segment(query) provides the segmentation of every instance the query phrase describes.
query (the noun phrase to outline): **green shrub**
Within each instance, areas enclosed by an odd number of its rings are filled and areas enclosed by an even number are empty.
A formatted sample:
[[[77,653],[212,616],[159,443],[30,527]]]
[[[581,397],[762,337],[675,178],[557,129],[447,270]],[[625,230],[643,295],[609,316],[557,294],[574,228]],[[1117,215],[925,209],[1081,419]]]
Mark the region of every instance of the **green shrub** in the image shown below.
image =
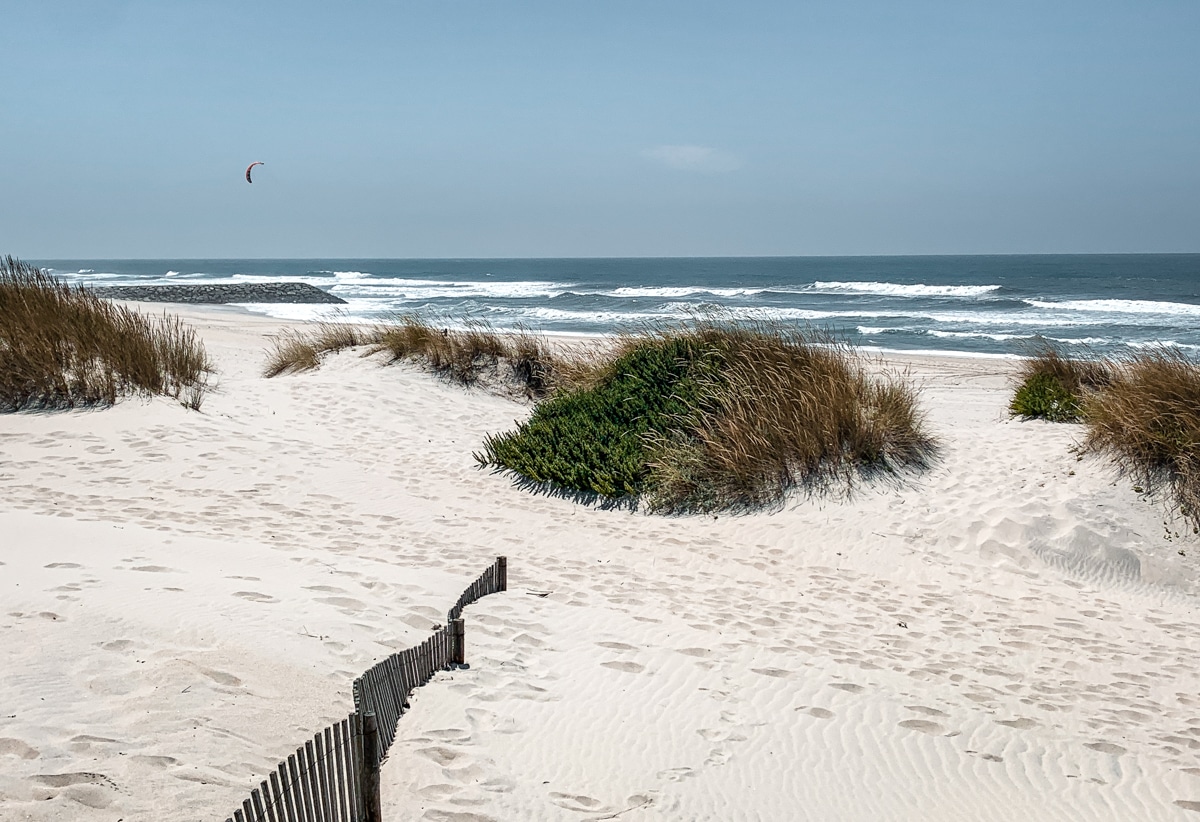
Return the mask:
[[[174,397],[193,409],[199,409],[212,367],[194,332],[172,317],[153,320],[133,310],[102,299],[83,287],[71,287],[40,270],[9,257],[0,261],[0,410],[55,409],[113,404],[118,397],[131,394],[162,394]]]
[[[475,457],[481,464],[502,466],[534,482],[614,498],[640,494],[649,470],[649,453],[643,438],[651,432],[667,433],[697,407],[699,387],[693,366],[705,354],[695,341],[683,339],[655,339],[619,357],[606,370],[606,375],[593,387],[561,393],[539,404],[530,419],[515,432],[486,438],[483,452]]]
[[[1080,420],[1082,405],[1080,397],[1068,390],[1055,375],[1048,373],[1039,373],[1028,376],[1017,389],[1010,404],[1010,411],[1027,419],[1041,418],[1053,422],[1076,422]]]
[[[793,486],[824,487],[836,479],[851,483],[856,475],[924,466],[935,447],[917,410],[915,392],[903,378],[869,378],[849,349],[798,331],[765,326],[743,326],[700,321],[684,329],[631,336],[619,342],[617,359],[582,383],[539,404],[530,419],[513,432],[487,437],[483,451],[475,455],[479,463],[513,471],[527,481],[616,500],[643,497],[650,510],[677,512],[745,508],[779,503]]]
[[[1040,418],[1053,422],[1078,422],[1082,419],[1084,397],[1090,393],[1101,390],[1112,381],[1112,365],[1105,360],[1064,356],[1055,344],[1040,338],[1033,345],[1030,356],[1023,360],[1018,373],[1018,385],[1009,407],[1012,414],[1028,419]]]

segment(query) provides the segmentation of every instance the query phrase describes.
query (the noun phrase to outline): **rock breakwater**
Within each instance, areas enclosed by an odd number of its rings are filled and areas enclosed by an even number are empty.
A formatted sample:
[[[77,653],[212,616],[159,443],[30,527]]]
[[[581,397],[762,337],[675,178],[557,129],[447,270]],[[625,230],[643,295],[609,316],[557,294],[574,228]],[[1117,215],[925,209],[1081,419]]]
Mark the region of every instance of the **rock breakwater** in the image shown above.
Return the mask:
[[[99,296],[111,299],[198,304],[259,303],[345,304],[345,301],[310,284],[298,282],[277,283],[198,284],[139,286],[117,286],[97,287],[93,290]]]

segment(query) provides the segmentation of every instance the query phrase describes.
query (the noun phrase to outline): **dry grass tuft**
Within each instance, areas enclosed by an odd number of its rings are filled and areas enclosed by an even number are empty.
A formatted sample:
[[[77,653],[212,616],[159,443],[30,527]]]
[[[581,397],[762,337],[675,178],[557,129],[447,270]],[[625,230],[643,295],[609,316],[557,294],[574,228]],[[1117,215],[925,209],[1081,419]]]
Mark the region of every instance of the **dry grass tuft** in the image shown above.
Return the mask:
[[[286,373],[293,373],[317,369],[325,354],[374,342],[374,333],[354,325],[341,323],[320,323],[315,331],[307,335],[300,332],[286,332],[275,339],[273,347],[263,371],[265,377],[274,377]]]
[[[1194,529],[1200,529],[1200,365],[1175,350],[1165,348],[1141,353],[1127,360],[1110,364],[1111,380],[1104,389],[1089,397],[1084,406],[1087,432],[1083,447],[1085,451],[1108,456],[1123,473],[1151,490],[1168,489]]]
[[[730,325],[701,322],[692,332],[720,363],[699,373],[702,401],[692,424],[665,437],[652,436],[648,501],[652,508],[671,511],[753,508],[780,504],[792,487],[828,490],[837,483],[851,489],[855,477],[927,467],[936,449],[918,407],[916,390],[904,374],[869,377],[853,348],[813,332],[773,325]]]
[[[211,364],[193,331],[172,317],[154,321],[137,312],[102,299],[82,287],[70,287],[40,270],[9,257],[0,260],[0,410],[55,409],[114,404],[118,397],[131,394],[166,394],[197,410],[201,406]]]
[[[366,329],[348,324],[324,324],[312,333],[294,332],[279,336],[263,370],[266,377],[318,368],[325,354],[351,347],[368,346],[367,355],[384,353],[390,362],[409,361],[425,366],[435,373],[464,385],[472,385],[482,380],[504,386],[516,386],[529,397],[543,397],[574,373],[574,359],[556,354],[544,339],[523,331],[512,334],[502,334],[481,323],[470,323],[462,330],[437,328],[410,314],[395,322]]]

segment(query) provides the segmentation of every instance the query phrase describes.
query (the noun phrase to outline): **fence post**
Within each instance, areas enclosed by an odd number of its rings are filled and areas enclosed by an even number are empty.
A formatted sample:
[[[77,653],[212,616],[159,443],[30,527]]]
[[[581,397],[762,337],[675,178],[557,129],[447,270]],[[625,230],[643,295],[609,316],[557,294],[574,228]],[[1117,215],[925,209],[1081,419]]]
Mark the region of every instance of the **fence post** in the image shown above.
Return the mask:
[[[382,822],[380,790],[380,755],[377,719],[373,712],[368,712],[363,715],[364,725],[364,758],[359,776],[365,814],[364,822]]]
[[[498,585],[499,591],[507,591],[507,556],[497,556]]]
[[[453,664],[465,665],[465,624],[463,619],[459,618],[450,622],[451,636],[450,662]]]

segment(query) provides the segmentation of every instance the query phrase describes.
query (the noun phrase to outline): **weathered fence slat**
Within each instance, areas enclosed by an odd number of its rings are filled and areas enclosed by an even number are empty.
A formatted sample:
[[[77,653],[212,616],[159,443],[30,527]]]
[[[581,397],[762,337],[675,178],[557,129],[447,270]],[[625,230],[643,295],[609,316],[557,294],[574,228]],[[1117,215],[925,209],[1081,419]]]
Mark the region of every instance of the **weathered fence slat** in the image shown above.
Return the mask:
[[[321,753],[318,743],[318,736],[314,736],[311,742],[306,743],[306,747],[310,761],[310,781],[313,793],[314,815],[318,822],[330,822],[325,809],[325,804],[323,795],[325,788],[323,780],[323,769]]]
[[[298,777],[302,795],[306,822],[318,822],[314,809],[311,783],[310,778],[310,766],[304,745],[297,749]]]
[[[280,822],[295,822],[295,817],[291,805],[290,797],[286,790],[286,781],[281,781],[279,777],[284,774],[282,763],[277,772],[273,772],[268,776],[272,786],[272,793],[276,798],[276,803],[281,803],[280,808]]]

